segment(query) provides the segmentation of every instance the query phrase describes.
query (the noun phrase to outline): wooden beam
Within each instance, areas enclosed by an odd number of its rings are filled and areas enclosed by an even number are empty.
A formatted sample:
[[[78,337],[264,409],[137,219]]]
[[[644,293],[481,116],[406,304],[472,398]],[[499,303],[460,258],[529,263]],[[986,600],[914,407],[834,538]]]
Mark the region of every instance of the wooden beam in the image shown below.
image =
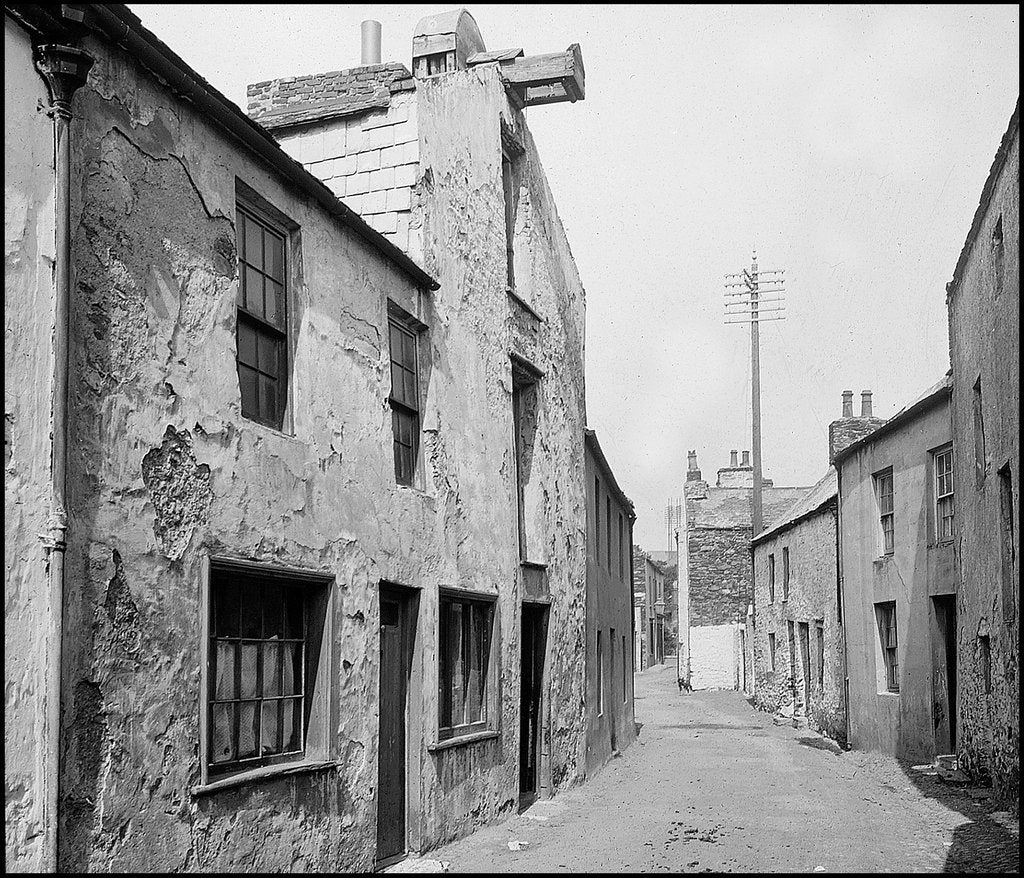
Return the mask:
[[[573,44],[563,52],[517,58],[500,63],[500,72],[505,81],[516,89],[527,106],[548,103],[580,100],[584,98],[584,69],[579,44]]]

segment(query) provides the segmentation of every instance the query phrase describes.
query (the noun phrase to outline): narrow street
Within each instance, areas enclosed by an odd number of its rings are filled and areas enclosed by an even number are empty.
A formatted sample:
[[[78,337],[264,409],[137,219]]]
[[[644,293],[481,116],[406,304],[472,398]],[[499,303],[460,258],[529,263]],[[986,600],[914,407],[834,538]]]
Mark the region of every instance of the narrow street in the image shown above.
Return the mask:
[[[529,811],[428,854],[454,872],[513,872],[874,871],[1015,871],[1019,869],[1018,825],[979,797],[876,753],[838,752],[833,744],[810,731],[775,725],[771,716],[752,709],[739,692],[678,693],[673,666],[656,667],[636,677],[636,715],[642,729],[637,741],[589,782],[549,800],[538,802]]]

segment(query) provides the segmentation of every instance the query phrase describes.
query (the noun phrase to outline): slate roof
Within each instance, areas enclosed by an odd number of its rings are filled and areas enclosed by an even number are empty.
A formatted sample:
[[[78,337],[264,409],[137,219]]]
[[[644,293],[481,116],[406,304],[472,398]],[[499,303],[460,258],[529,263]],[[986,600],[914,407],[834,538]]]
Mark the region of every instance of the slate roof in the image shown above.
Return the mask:
[[[697,528],[726,529],[751,528],[751,487],[724,488],[710,487],[706,499],[687,500],[687,516]],[[763,515],[766,525],[772,525],[792,504],[809,490],[809,486],[799,487],[771,487],[762,489]]]
[[[752,541],[756,543],[771,537],[814,512],[838,495],[838,480],[836,470],[830,466],[825,475],[818,482],[783,511],[768,530],[764,531]]]
[[[247,85],[248,113],[251,118],[270,130],[363,112],[372,109],[389,107],[392,93],[416,88],[410,71],[401,62],[388,62],[382,64],[357,67],[345,70],[266,81]]]

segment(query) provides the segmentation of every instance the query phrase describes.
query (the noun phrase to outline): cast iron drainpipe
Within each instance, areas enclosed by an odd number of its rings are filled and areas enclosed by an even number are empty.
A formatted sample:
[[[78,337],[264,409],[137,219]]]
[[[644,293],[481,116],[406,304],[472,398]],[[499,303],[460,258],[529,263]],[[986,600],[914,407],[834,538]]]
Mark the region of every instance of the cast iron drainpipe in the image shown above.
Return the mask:
[[[45,750],[43,780],[45,790],[42,807],[44,833],[43,848],[43,870],[57,872],[58,834],[64,580],[64,569],[68,524],[66,496],[70,295],[71,278],[70,201],[71,169],[70,145],[71,103],[75,91],[84,83],[94,60],[84,51],[64,45],[44,44],[36,49],[36,67],[47,83],[52,99],[48,113],[54,122],[55,193],[55,236],[53,354],[51,396],[51,489],[50,512],[46,534],[41,535],[47,550],[48,598],[50,617],[47,633],[47,658],[43,736]]]

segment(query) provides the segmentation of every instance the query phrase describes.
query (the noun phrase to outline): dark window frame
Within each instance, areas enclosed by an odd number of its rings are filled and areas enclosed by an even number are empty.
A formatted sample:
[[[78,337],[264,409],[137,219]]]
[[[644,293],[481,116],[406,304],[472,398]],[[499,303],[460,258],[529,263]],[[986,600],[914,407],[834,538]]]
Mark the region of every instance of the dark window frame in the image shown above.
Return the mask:
[[[954,499],[953,450],[952,444],[933,452],[933,464],[935,500],[934,504],[935,524],[935,538],[937,542],[944,542],[953,539],[955,507]],[[948,460],[948,466],[943,464]]]
[[[890,467],[874,475],[876,496],[879,513],[881,544],[881,556],[890,556],[894,554],[895,543],[894,520],[894,476],[893,471]]]
[[[602,632],[598,629],[596,644],[597,680],[597,717],[603,716],[604,711],[604,676],[603,653]]]
[[[790,588],[790,558],[789,547],[785,546],[782,550],[783,584],[783,602],[787,602],[789,598]]]
[[[775,599],[775,557],[774,553],[768,553],[768,577],[769,599],[769,604],[774,603]]]
[[[421,427],[420,378],[419,352],[421,328],[411,320],[396,313],[396,309],[389,309],[388,322],[389,368],[391,381],[388,400],[392,415],[392,442],[396,484],[413,487],[416,479]],[[397,361],[394,341],[396,332],[400,341]],[[396,391],[396,370],[401,377],[400,386]],[[408,378],[411,382],[411,392],[407,384]],[[411,366],[409,356],[411,350]]]
[[[239,194],[236,198],[236,255],[239,278],[236,302],[236,371],[239,384],[240,408],[243,417],[279,431],[283,430],[290,394],[289,317],[289,265],[288,252],[291,229],[283,222],[276,220],[249,199]],[[268,260],[267,239],[280,244],[279,259],[271,253]],[[258,242],[258,258],[253,246]],[[258,306],[255,290],[258,285]]]
[[[439,594],[438,613],[438,741],[444,741],[493,729],[496,710],[491,701],[494,684],[492,678],[496,608],[496,596],[482,594],[470,595],[460,591],[442,589]],[[457,705],[454,696],[457,682],[461,684],[461,722],[456,722]],[[457,645],[459,654],[456,661],[452,653],[456,646],[451,627],[457,614],[459,627]],[[474,669],[476,674],[475,700],[477,712],[473,715]]]
[[[768,632],[768,639],[769,663],[769,670],[773,672],[776,670],[776,636],[774,632]]]
[[[888,601],[875,604],[878,628],[882,657],[885,670],[887,691],[895,693],[900,692],[899,679],[898,639],[896,608],[896,601]]]

